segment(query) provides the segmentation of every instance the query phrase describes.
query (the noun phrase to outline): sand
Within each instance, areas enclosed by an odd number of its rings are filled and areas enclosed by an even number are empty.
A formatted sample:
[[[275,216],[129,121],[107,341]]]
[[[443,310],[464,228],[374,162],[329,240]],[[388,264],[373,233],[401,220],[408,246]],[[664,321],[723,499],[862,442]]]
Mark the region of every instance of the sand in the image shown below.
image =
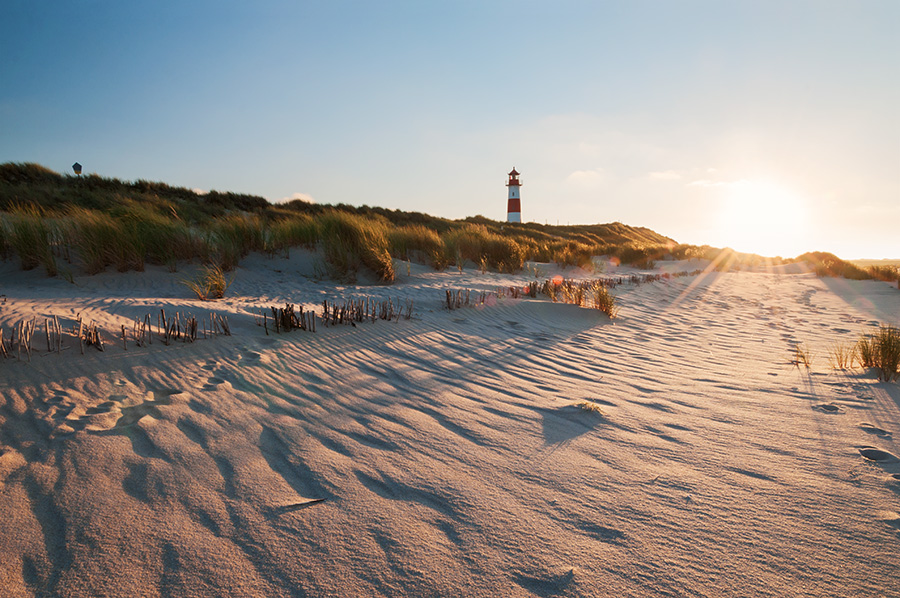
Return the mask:
[[[900,596],[900,384],[878,382],[873,372],[830,369],[827,350],[883,323],[900,324],[900,291],[884,283],[824,280],[798,270],[710,273],[617,288],[619,318],[542,299],[503,299],[450,311],[443,304],[446,289],[491,290],[556,275],[557,267],[538,264],[518,276],[464,270],[439,273],[398,262],[399,279],[395,285],[340,284],[324,278],[316,256],[296,251],[290,259],[251,258],[238,269],[225,300],[199,303],[180,282],[196,269],[75,276],[75,285],[0,262],[0,327],[54,315],[70,326],[78,314],[101,323],[110,339],[103,353],[65,340],[62,353],[49,352],[40,333],[31,359],[0,359],[0,595],[11,596]],[[289,302],[309,308],[352,296],[414,304],[413,318],[266,335],[253,313]],[[184,343],[120,346],[111,332],[161,309],[169,313],[226,314],[234,334]],[[796,343],[810,349],[811,369],[790,363]],[[667,272],[693,271],[705,263],[659,263]],[[607,265],[605,275],[634,273]],[[590,276],[569,268],[565,276]]]

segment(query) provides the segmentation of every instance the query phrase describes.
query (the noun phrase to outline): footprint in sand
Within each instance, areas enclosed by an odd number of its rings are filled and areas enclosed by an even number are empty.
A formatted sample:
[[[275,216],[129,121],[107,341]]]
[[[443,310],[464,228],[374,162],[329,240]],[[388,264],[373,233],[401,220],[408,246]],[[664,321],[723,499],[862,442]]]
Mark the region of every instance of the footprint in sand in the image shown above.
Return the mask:
[[[175,389],[163,389],[150,393],[150,398],[139,403],[127,406],[122,406],[130,398],[126,395],[111,395],[108,400],[86,410],[83,415],[76,417],[67,417],[64,423],[57,430],[61,433],[69,433],[83,429],[92,433],[105,433],[115,429],[131,426],[135,424],[146,415],[150,415],[161,419],[162,415],[157,406],[173,404],[173,396],[183,392]]]
[[[145,416],[150,415],[158,420],[163,416],[157,407],[161,406],[170,405],[174,402],[172,397],[181,393],[182,391],[174,389],[164,389],[151,392],[151,398],[133,406],[120,408],[120,415],[114,424],[114,428],[121,428],[134,425]]]
[[[59,390],[54,390],[52,395],[48,398],[44,401],[48,403],[53,403],[60,402],[66,399],[70,396],[68,392],[64,390],[58,389]]]
[[[858,447],[858,450],[861,455],[868,460],[880,463],[890,463],[897,462],[898,458],[890,452],[873,447]]]
[[[897,532],[900,536],[900,513],[893,511],[879,511],[875,513],[875,518],[898,531]]]
[[[841,407],[832,403],[825,404],[821,404],[813,405],[812,407],[814,410],[821,411],[825,413],[831,413],[833,414],[842,412]]]
[[[871,424],[863,422],[858,425],[863,430],[869,433],[884,437],[890,438],[892,436],[891,432],[878,428]]]
[[[253,350],[244,349],[244,352],[239,355],[239,359],[247,362],[248,365],[254,365],[266,363],[269,363],[271,360],[269,356]]]
[[[207,392],[218,390],[219,386],[226,383],[226,380],[218,376],[212,376],[207,379],[207,383],[200,389]]]

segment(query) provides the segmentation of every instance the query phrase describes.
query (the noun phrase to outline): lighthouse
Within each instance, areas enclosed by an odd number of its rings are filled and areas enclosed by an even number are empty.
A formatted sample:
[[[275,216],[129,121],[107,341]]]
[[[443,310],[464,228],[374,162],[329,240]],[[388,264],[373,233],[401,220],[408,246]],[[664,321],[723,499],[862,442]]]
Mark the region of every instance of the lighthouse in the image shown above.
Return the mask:
[[[509,179],[506,185],[508,188],[508,211],[507,222],[512,222],[521,223],[520,181],[518,179],[519,174],[514,167],[508,174]]]

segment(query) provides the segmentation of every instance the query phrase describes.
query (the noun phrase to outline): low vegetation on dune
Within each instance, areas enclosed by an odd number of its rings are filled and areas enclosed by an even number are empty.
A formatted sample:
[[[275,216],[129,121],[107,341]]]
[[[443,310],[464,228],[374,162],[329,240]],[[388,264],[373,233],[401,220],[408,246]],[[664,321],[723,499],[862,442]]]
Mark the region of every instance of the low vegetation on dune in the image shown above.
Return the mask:
[[[681,245],[648,229],[618,223],[568,226],[497,222],[478,215],[458,222],[425,214],[365,206],[322,205],[296,200],[275,206],[259,196],[213,191],[202,193],[189,189],[141,180],[130,182],[95,175],[65,176],[33,163],[0,163],[0,259],[18,259],[23,269],[43,268],[50,277],[60,274],[70,278],[74,267],[89,275],[113,268],[120,271],[143,270],[146,264],[163,265],[175,272],[182,263],[195,261],[231,272],[251,251],[284,256],[294,247],[320,250],[333,276],[351,280],[362,270],[370,271],[387,284],[396,278],[394,259],[424,264],[439,269],[476,267],[484,271],[517,272],[529,261],[594,269],[594,256],[606,256],[619,263],[650,268],[659,260],[700,258],[712,261],[719,270],[773,264],[772,259],[706,246]],[[864,271],[827,254],[807,254],[798,258],[813,262],[821,274],[896,279],[897,270]]]
[[[861,337],[856,344],[856,359],[863,368],[875,368],[879,380],[889,382],[900,377],[900,329],[893,326],[882,325],[876,333]]]
[[[861,267],[851,262],[843,260],[833,254],[825,252],[808,252],[796,258],[796,261],[804,261],[810,263],[819,277],[837,277],[855,280],[878,280],[897,283],[900,278],[900,267],[893,265],[872,265]]]

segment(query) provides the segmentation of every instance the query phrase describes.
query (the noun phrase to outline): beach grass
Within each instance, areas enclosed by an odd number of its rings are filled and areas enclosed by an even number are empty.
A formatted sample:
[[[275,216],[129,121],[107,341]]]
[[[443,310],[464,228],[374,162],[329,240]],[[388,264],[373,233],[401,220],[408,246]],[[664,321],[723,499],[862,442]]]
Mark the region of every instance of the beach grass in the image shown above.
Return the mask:
[[[318,224],[311,216],[304,214],[292,215],[274,220],[269,223],[266,241],[266,252],[271,255],[279,252],[288,253],[291,247],[303,247],[311,249],[315,247],[319,237],[319,229]]]
[[[588,400],[584,400],[576,404],[576,406],[583,410],[587,412],[596,414],[601,416],[605,416],[605,414],[601,408],[597,403]]]
[[[249,213],[234,213],[217,219],[213,222],[207,238],[205,260],[215,263],[225,271],[232,271],[250,252],[263,252],[267,248],[265,225],[260,215]]]
[[[9,229],[8,234],[9,244],[19,257],[21,268],[26,271],[42,265],[49,276],[57,276],[57,267],[55,257],[52,251],[52,228],[54,224],[43,212],[40,208],[32,205],[17,205],[10,212],[8,223]]]
[[[829,348],[829,354],[828,358],[831,368],[837,370],[843,370],[852,368],[856,357],[856,347],[853,343],[835,342]]]
[[[388,239],[391,255],[397,258],[426,264],[439,270],[445,269],[447,263],[445,259],[444,244],[439,234],[434,230],[420,224],[395,227],[388,232]]]
[[[220,266],[213,264],[203,267],[196,277],[181,281],[187,288],[193,292],[196,297],[202,301],[207,301],[224,298],[226,291],[233,281],[233,279],[227,279],[225,272]]]
[[[441,237],[444,247],[443,254],[448,264],[455,265],[462,270],[468,261],[484,269],[488,268],[502,272],[518,272],[523,268],[526,257],[525,248],[514,239],[499,235],[491,231],[485,226],[481,224],[469,224],[462,227],[445,232]]]
[[[390,254],[387,234],[388,226],[385,221],[378,219],[367,219],[360,216],[337,210],[333,210],[322,214],[317,220],[320,232],[320,243],[325,255],[326,260],[332,267],[337,276],[343,278],[353,277],[362,265],[374,272],[382,282],[391,283],[395,277],[393,262]]]
[[[792,363],[798,367],[803,366],[807,369],[811,369],[813,361],[813,356],[811,351],[807,345],[803,344],[798,344],[794,347]]]
[[[881,325],[876,333],[861,337],[856,345],[858,360],[863,367],[873,368],[877,371],[878,379],[885,382],[890,382],[900,377],[900,328],[888,325]]]
[[[618,307],[616,297],[611,293],[607,287],[597,284],[593,288],[589,297],[589,307],[599,310],[607,315],[611,319],[617,318],[618,312]]]

